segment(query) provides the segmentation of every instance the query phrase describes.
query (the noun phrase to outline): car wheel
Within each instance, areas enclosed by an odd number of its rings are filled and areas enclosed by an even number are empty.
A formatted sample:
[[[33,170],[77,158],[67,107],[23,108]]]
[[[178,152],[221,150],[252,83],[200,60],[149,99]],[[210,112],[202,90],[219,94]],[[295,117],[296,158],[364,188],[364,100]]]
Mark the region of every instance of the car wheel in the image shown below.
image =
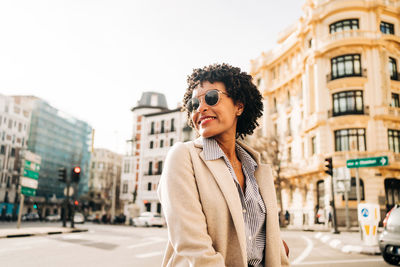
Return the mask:
[[[382,255],[385,261],[390,264],[400,266],[400,257],[398,256],[391,255],[384,252],[383,253]]]

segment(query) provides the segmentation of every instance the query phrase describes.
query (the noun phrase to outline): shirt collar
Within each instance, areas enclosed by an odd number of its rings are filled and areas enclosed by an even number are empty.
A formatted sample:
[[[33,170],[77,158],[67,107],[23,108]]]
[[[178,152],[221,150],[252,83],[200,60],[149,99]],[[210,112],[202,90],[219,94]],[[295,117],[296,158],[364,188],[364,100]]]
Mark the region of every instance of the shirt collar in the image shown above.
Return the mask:
[[[222,150],[219,146],[216,140],[212,138],[202,138],[203,146],[204,159],[207,160],[215,160],[225,156],[224,152]],[[252,170],[254,171],[257,167],[258,166],[256,162],[245,149],[243,149],[236,141],[235,147],[238,154],[238,156],[241,161],[247,168]]]

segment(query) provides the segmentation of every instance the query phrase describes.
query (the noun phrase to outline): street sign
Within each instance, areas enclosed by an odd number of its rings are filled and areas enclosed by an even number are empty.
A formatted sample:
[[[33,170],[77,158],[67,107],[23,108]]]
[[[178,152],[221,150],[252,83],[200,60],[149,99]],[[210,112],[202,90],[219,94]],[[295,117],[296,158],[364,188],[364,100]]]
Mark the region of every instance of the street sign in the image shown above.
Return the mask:
[[[363,158],[359,159],[351,159],[346,161],[347,168],[353,168],[368,167],[383,166],[387,166],[389,163],[388,157],[386,156],[382,156],[380,157]]]
[[[28,187],[28,188],[37,189],[38,185],[38,180],[29,178],[27,177],[21,177],[21,183],[20,181],[21,186]]]
[[[22,185],[21,189],[21,193],[27,196],[35,196],[36,194],[36,189],[29,188],[27,187],[23,187]]]
[[[29,151],[25,151],[23,156],[25,160],[36,163],[40,164],[41,162],[41,158],[40,156]]]
[[[30,170],[37,172],[41,171],[40,170],[40,164],[36,163],[26,160],[25,159],[25,163],[24,168]]]
[[[348,193],[350,190],[350,184],[351,176],[350,171],[348,168],[344,167],[340,167],[338,168],[334,168],[333,171],[333,175],[335,190],[336,193],[343,193],[347,191]]]
[[[23,174],[24,177],[28,177],[34,179],[36,179],[36,181],[39,177],[39,173],[32,171],[24,169]]]

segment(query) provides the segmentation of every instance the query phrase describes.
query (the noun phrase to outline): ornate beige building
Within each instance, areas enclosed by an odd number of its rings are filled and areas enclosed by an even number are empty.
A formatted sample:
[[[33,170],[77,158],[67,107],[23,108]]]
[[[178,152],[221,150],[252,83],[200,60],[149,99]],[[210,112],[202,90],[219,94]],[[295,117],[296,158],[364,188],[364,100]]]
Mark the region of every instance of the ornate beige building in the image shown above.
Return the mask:
[[[324,158],[333,157],[333,168],[345,167],[347,159],[388,156],[389,165],[384,167],[359,168],[359,175],[361,179],[361,200],[370,203],[379,203],[383,212],[400,200],[400,77],[398,65],[400,61],[400,0],[307,0],[303,7],[304,15],[292,26],[281,33],[276,48],[261,55],[251,62],[251,73],[263,94],[265,102],[265,113],[262,124],[262,131],[264,136],[279,135],[284,154],[283,176],[289,178],[289,182],[283,184],[283,206],[292,214],[290,223],[298,225],[314,223],[317,205],[327,213],[329,209],[330,193],[330,177],[323,171]],[[349,205],[352,224],[356,224],[356,210],[355,169],[351,169],[351,189],[349,193]],[[335,197],[339,224],[344,225],[344,211],[345,203],[343,194],[336,192]]]
[[[122,163],[122,155],[118,154],[106,149],[97,148],[93,151],[91,159],[89,183],[88,204],[90,213],[97,212],[103,214],[113,215],[113,200],[115,207],[115,216],[121,213],[121,207],[119,199],[120,191],[120,182]],[[115,193],[115,199],[114,196],[114,191]]]

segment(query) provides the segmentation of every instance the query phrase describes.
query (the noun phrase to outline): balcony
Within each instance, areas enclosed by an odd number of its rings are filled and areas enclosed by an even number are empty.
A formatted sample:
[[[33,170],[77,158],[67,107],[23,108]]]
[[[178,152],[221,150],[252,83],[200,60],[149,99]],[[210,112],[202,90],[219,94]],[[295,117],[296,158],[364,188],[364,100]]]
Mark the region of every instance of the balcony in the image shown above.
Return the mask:
[[[356,73],[354,72],[341,75],[332,76],[332,73],[328,74],[327,73],[326,79],[327,77],[327,82],[328,82],[339,79],[346,78],[361,77],[366,78],[367,76],[367,69],[363,68],[365,69],[360,70],[360,73]]]
[[[396,81],[400,81],[400,72],[397,72],[393,73],[390,77],[390,79]]]
[[[379,119],[389,120],[394,121],[400,122],[400,108],[398,107],[384,106],[380,106],[382,107],[376,107],[375,110],[374,114],[375,112],[374,118]]]
[[[143,200],[147,200],[149,201],[154,200],[158,200],[157,191],[155,190],[147,191],[147,188],[146,190],[142,190],[140,193],[140,198]]]
[[[343,111],[343,112],[334,111],[333,109],[328,110],[328,118],[336,117],[338,116],[355,115],[369,115],[370,113],[370,111],[369,106],[365,106],[363,110],[355,110],[357,109]]]

